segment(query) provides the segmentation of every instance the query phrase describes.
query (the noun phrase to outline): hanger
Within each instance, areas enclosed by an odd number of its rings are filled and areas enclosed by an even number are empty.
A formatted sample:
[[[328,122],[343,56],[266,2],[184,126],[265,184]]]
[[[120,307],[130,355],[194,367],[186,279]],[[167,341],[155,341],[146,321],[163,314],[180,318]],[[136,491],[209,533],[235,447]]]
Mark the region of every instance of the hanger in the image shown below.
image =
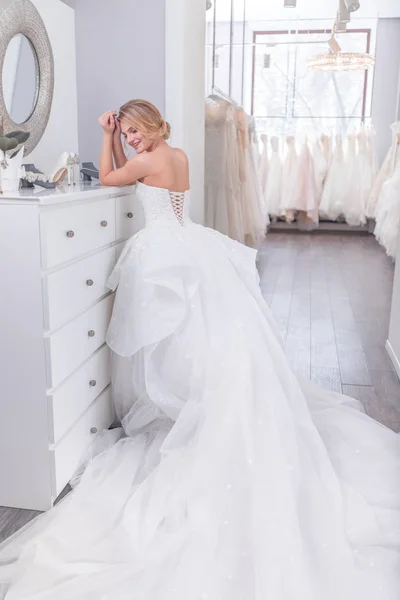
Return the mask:
[[[217,86],[213,86],[212,90],[212,94],[208,98],[215,99],[221,99],[221,98],[225,100],[231,104],[236,108],[241,108],[233,98],[224,92],[218,87]]]

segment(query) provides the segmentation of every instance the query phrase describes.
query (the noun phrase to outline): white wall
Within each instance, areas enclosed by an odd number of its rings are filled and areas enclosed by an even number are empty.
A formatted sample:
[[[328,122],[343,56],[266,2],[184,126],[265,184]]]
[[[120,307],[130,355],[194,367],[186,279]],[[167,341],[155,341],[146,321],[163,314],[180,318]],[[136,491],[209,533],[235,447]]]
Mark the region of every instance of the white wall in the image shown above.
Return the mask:
[[[82,161],[92,161],[98,164],[102,138],[101,130],[98,124],[98,116],[106,110],[117,109],[124,103],[133,98],[143,98],[153,103],[163,112],[165,107],[165,69],[164,62],[165,40],[165,0],[155,0],[147,2],[137,0],[77,0],[76,5],[77,75],[78,95],[78,111],[80,154]]]
[[[31,0],[39,12],[45,24],[52,46],[55,64],[55,78],[54,95],[50,119],[44,135],[38,145],[31,154],[26,157],[25,162],[33,162],[41,170],[50,171],[64,151],[78,151],[77,97],[76,90],[75,47],[75,34],[74,11],[59,0]]]
[[[197,223],[204,223],[204,151],[205,127],[205,0],[166,0],[166,15],[165,26],[166,30],[165,49],[166,101],[166,118],[170,122],[172,130],[171,142],[175,146],[182,148],[188,155],[190,164],[191,202],[191,216]]]
[[[375,75],[372,106],[372,121],[377,133],[376,144],[379,161],[382,162],[388,150],[391,140],[391,134],[390,125],[399,118],[398,109],[398,104],[400,77],[400,18],[394,19],[382,19],[378,20]]]

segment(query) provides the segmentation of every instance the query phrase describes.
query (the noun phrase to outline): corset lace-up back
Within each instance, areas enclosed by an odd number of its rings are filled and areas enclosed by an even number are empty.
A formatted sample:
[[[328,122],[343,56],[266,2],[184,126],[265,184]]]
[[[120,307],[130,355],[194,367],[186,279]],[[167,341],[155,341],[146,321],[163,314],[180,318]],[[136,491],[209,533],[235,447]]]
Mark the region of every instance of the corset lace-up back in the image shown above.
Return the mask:
[[[143,206],[146,220],[146,226],[151,226],[155,224],[177,225],[185,226],[192,222],[189,217],[189,210],[190,192],[177,192],[162,188],[154,187],[138,182],[136,188],[136,193]]]
[[[171,191],[169,192],[171,204],[177,219],[182,226],[184,223],[184,212],[185,196],[185,192],[173,192]]]

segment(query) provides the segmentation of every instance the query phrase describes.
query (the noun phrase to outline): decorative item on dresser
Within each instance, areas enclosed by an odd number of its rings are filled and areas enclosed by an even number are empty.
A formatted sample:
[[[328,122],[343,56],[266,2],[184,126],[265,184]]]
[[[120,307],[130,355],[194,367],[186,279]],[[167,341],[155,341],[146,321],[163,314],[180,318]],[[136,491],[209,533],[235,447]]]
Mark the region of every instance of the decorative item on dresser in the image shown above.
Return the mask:
[[[35,510],[48,510],[69,481],[84,451],[98,432],[112,424],[114,416],[110,395],[109,351],[104,342],[114,296],[106,289],[105,284],[126,239],[140,227],[140,208],[136,204],[133,188],[105,188],[97,186],[81,185],[68,193],[68,188],[42,191],[36,194],[30,189],[4,195],[0,201],[0,271],[4,282],[0,302],[0,380],[3,386],[0,401],[0,505]]]

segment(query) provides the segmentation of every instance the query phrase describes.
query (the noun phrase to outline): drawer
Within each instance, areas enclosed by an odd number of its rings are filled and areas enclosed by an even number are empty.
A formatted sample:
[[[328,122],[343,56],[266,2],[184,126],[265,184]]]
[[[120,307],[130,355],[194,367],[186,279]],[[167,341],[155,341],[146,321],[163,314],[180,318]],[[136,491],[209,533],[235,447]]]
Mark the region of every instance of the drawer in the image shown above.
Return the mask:
[[[46,338],[47,372],[47,384],[49,388],[55,388],[81,365],[97,350],[104,344],[113,306],[114,295],[109,295],[90,309],[56,332]]]
[[[45,316],[44,323],[47,330],[55,330],[70,320],[107,293],[106,283],[116,262],[116,253],[115,248],[111,247],[70,266],[55,272],[45,277],[43,281]]]
[[[95,399],[110,383],[111,377],[110,354],[108,347],[104,345],[101,349],[94,354],[84,365],[49,396],[50,412],[52,421],[50,424],[50,443],[57,443],[86,410]]]
[[[143,210],[135,194],[123,196],[116,198],[116,239],[123,239],[128,238],[135,234],[142,226],[143,218],[142,214]]]
[[[54,477],[53,493],[55,498],[59,495],[70,480],[80,462],[89,446],[94,440],[97,434],[111,426],[116,416],[112,405],[110,388],[107,388],[90,406],[78,422],[67,435],[51,452],[52,462]]]
[[[40,216],[40,225],[42,268],[48,269],[71,260],[110,243],[115,240],[115,199],[108,199],[98,201],[45,211]]]

